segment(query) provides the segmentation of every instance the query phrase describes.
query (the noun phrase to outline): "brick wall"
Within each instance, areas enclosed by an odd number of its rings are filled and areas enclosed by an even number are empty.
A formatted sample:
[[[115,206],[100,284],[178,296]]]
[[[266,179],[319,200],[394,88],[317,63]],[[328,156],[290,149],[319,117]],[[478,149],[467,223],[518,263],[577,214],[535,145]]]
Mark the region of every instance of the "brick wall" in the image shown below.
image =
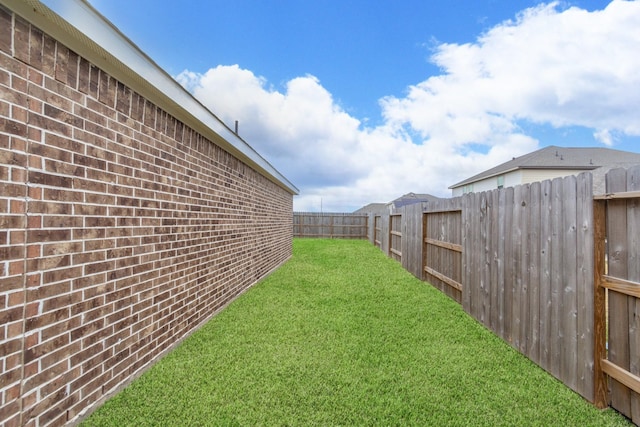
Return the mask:
[[[287,260],[291,254],[292,226],[292,194],[200,135],[134,91],[0,5],[0,424],[5,425],[60,425],[74,419],[140,371],[233,298]]]

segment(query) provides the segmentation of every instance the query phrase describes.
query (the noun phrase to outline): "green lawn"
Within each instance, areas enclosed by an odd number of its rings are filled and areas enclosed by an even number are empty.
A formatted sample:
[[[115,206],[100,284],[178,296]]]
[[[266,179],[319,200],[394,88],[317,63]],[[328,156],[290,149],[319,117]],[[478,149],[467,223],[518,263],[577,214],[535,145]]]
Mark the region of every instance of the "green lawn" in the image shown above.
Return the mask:
[[[416,279],[366,241],[325,240],[294,240],[294,257],[276,272],[243,295],[121,393],[110,400],[85,422],[88,426],[100,425],[117,426],[297,425],[346,426],[355,425],[512,426],[619,426],[631,424],[612,410],[599,411],[504,343],[462,311],[461,307],[429,285]]]

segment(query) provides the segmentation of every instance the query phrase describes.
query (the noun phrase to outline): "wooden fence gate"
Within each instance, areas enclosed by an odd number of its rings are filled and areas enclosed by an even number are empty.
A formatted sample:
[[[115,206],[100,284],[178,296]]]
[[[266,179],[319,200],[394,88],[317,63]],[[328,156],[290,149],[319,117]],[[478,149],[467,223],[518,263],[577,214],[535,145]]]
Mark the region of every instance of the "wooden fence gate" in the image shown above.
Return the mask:
[[[595,285],[598,292],[596,296],[596,306],[606,307],[604,301],[608,301],[606,308],[608,314],[608,349],[606,343],[606,319],[595,326],[600,331],[596,345],[596,360],[604,374],[596,388],[596,405],[605,406],[607,402],[615,409],[631,419],[635,424],[640,425],[640,166],[628,170],[620,169],[610,171],[607,175],[607,195],[595,199],[594,212],[598,222],[606,225],[602,231],[596,234],[596,251],[604,255],[596,275]],[[601,308],[595,318],[607,319]]]

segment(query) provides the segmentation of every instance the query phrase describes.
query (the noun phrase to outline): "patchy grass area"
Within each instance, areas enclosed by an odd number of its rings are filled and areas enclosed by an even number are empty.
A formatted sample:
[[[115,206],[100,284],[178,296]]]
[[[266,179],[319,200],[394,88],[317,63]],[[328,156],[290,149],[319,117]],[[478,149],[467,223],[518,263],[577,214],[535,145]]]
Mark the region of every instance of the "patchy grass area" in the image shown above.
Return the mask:
[[[608,426],[631,425],[613,410],[599,411],[518,353],[464,313],[457,304],[427,284],[412,276],[366,241],[322,240],[294,240],[294,257],[271,276],[242,296],[126,389],[106,403],[85,422],[86,426],[225,425],[341,425]]]

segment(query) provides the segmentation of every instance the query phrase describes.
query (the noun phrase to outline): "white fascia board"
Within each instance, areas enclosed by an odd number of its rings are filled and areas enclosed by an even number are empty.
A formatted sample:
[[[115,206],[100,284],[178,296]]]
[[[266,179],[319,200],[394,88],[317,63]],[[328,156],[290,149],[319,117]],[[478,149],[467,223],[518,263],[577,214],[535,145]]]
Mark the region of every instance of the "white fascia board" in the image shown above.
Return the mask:
[[[475,179],[472,178],[476,177],[482,174],[482,171],[479,175],[474,175],[474,177],[468,178],[453,185],[447,188],[452,190],[454,189],[464,187],[465,185],[474,184],[481,181],[492,178],[502,175],[508,174],[521,168],[519,167],[514,167],[509,169],[499,171],[493,174],[488,175],[479,177]]]
[[[126,85],[220,146],[263,173],[268,178],[294,195],[300,191],[245,141],[229,128],[105,18],[85,0],[0,0],[4,4],[10,9]]]

